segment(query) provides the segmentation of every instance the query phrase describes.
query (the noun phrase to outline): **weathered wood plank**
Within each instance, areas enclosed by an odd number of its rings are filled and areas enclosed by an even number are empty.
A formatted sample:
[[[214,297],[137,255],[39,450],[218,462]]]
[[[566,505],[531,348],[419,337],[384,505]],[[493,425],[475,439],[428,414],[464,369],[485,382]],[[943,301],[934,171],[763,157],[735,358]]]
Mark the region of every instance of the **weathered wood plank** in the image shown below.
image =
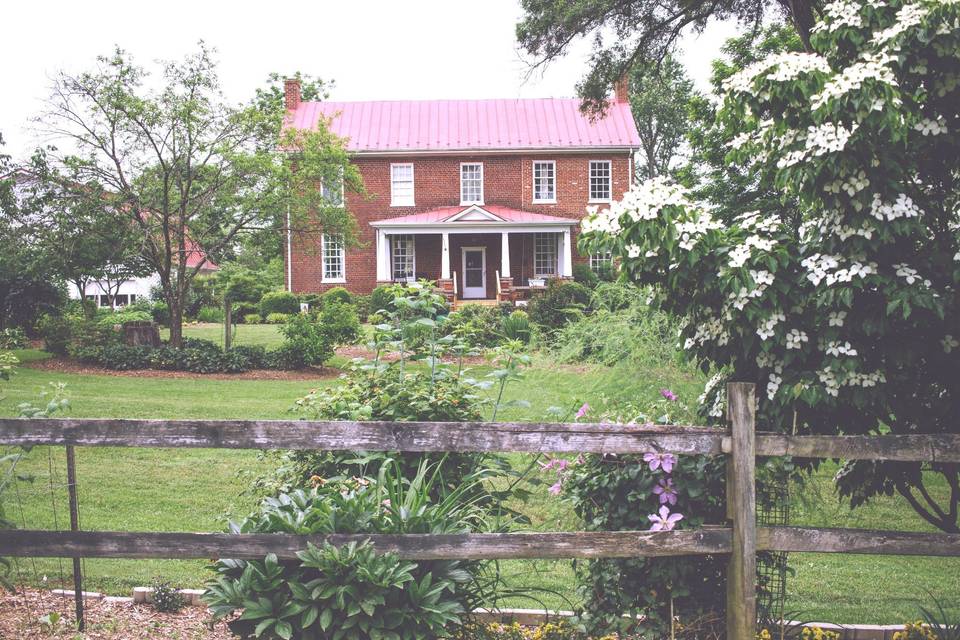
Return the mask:
[[[458,451],[462,452],[497,451],[577,453],[642,453],[656,449],[681,454],[720,454],[723,431],[714,428],[596,424],[516,423],[483,423],[263,421],[189,420],[39,419],[0,419],[0,445],[45,445],[283,449],[365,450],[374,451]]]
[[[665,532],[582,532],[438,535],[417,534],[399,535],[333,535],[299,536],[283,534],[240,534],[206,533],[5,530],[0,532],[0,549],[5,556],[31,557],[192,558],[261,558],[269,552],[290,560],[310,542],[321,544],[325,540],[337,545],[370,539],[379,551],[396,553],[407,559],[615,558],[730,553],[731,532],[726,528],[711,528],[698,530]]]
[[[758,549],[778,551],[892,555],[960,557],[960,534],[903,532],[834,528],[766,527],[758,529]]]
[[[763,456],[776,456],[789,455],[799,457],[903,461],[960,462],[960,435],[943,434],[866,436],[796,436],[759,433],[757,437],[757,454]]]
[[[754,383],[729,383],[727,387],[728,415],[731,431],[732,456],[727,462],[729,474],[726,489],[727,503],[733,526],[732,537],[732,552],[728,562],[726,624],[728,638],[752,638],[755,634],[757,617],[756,598],[756,551],[757,533],[756,529],[755,470],[756,457],[755,442],[755,412]]]

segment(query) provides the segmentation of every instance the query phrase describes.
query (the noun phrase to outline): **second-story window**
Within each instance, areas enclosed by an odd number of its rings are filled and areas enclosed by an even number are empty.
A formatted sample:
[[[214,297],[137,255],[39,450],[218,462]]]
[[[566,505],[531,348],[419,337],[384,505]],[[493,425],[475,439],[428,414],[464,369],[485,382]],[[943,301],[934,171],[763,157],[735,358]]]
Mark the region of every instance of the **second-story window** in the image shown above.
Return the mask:
[[[551,203],[556,201],[556,165],[554,161],[535,161],[533,164],[533,202],[544,202]]]
[[[611,162],[608,160],[592,160],[589,165],[589,200],[599,202],[609,202],[611,199]]]
[[[344,183],[343,176],[341,171],[340,175],[334,178],[326,178],[321,181],[321,190],[324,200],[329,204],[335,206],[339,206],[343,204],[344,194]]]
[[[461,163],[460,168],[460,182],[461,204],[483,204],[484,197],[483,190],[483,163]]]
[[[412,163],[391,164],[391,206],[414,206],[414,169]]]

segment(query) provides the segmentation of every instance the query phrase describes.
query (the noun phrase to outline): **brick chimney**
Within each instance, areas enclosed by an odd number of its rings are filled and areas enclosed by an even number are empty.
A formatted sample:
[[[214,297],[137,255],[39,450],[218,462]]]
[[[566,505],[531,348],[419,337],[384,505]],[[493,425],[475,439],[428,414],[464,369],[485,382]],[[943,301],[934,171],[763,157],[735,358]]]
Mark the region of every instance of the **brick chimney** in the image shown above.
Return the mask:
[[[629,73],[625,73],[614,85],[615,103],[629,103]]]
[[[301,101],[301,84],[299,78],[286,78],[284,82],[285,106],[288,111],[296,110]]]

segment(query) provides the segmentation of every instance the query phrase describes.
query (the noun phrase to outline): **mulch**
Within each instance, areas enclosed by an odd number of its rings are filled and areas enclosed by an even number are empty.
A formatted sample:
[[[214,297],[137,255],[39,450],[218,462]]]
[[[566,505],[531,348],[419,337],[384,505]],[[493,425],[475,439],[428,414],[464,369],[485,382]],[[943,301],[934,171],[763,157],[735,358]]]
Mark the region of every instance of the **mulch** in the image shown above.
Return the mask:
[[[173,638],[197,640],[226,640],[236,638],[228,629],[224,622],[213,623],[212,618],[205,607],[188,606],[175,613],[159,613],[150,604],[135,604],[129,601],[89,600],[85,602],[86,631],[81,635],[76,630],[73,598],[54,595],[50,591],[31,589],[18,589],[17,594],[0,591],[0,640],[23,640],[45,638],[62,638],[90,640],[141,640],[161,638]],[[53,612],[60,613],[60,621],[53,629],[41,623],[39,619]]]

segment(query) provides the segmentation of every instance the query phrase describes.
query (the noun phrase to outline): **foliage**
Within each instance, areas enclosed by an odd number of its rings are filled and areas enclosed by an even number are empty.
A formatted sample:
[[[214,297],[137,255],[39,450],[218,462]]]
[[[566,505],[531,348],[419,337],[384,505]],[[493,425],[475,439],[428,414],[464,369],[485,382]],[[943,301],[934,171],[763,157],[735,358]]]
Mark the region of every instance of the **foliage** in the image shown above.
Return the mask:
[[[611,311],[605,306],[601,306],[591,314],[560,328],[555,334],[550,349],[558,361],[572,363],[593,362],[610,366],[622,362],[627,362],[646,368],[654,368],[677,364],[683,357],[675,341],[680,323],[666,313],[650,306],[643,300],[639,291],[635,289],[633,301],[627,307]]]
[[[588,264],[580,263],[576,263],[573,267],[573,273],[574,281],[591,289],[595,288],[599,284],[600,279],[596,272]]]
[[[195,319],[199,322],[212,323],[222,323],[224,320],[224,310],[218,307],[203,307],[199,309]]]
[[[361,175],[349,160],[342,140],[331,134],[322,123],[313,132],[282,128],[286,109],[261,93],[244,105],[235,105],[224,99],[214,53],[201,42],[196,52],[180,61],[165,62],[149,83],[144,81],[149,72],[122,49],[98,58],[93,69],[79,74],[59,73],[54,77],[52,96],[41,126],[73,153],[66,155],[53,151],[53,167],[66,178],[58,183],[75,202],[103,206],[106,200],[118,224],[136,230],[139,250],[157,276],[171,315],[171,343],[181,346],[182,322],[192,284],[205,264],[182,258],[203,251],[214,260],[230,255],[246,238],[285,227],[313,239],[321,231],[343,233],[348,243],[357,242],[357,225],[340,198],[329,198],[330,189],[316,189],[317,183],[342,184],[347,191],[364,195]]]
[[[455,640],[587,640],[586,636],[573,625],[568,622],[562,620],[558,622],[549,622],[536,626],[522,625],[517,622],[509,623],[489,623],[467,622],[454,629],[451,638]],[[616,640],[614,636],[604,636],[594,640]]]
[[[472,561],[402,561],[392,554],[377,554],[369,543],[351,543],[339,548],[327,544],[298,553],[299,562],[280,562],[271,554],[262,561],[221,560],[214,567],[219,575],[209,583],[204,598],[218,618],[243,610],[242,615],[229,623],[231,630],[243,637],[290,638],[427,638],[445,635],[444,628],[459,621],[459,615],[493,601],[495,579],[482,576],[483,563]],[[235,533],[333,534],[416,533],[453,534],[487,530],[482,514],[468,498],[486,476],[479,471],[450,493],[436,492],[437,468],[422,464],[413,478],[404,479],[393,464],[385,463],[376,478],[354,478],[336,482],[318,481],[311,490],[298,490],[265,500],[258,512],[230,528]]]
[[[502,319],[502,327],[504,336],[509,340],[518,341],[524,344],[530,343],[531,335],[531,327],[528,314],[522,310],[515,310]]]
[[[295,314],[288,314],[275,312],[268,315],[264,317],[264,321],[268,324],[284,324],[292,318],[300,315],[299,313]]]
[[[640,136],[642,161],[638,162],[637,173],[640,178],[646,179],[669,174],[676,168],[687,133],[691,125],[690,103],[695,97],[693,82],[686,74],[683,64],[668,53],[662,60],[659,67],[652,67],[644,62],[634,65],[629,75],[631,110]]]
[[[19,363],[19,359],[9,351],[0,351],[0,380],[8,380],[13,372],[15,366]]]
[[[19,327],[10,327],[0,330],[0,350],[8,349],[21,349],[26,348],[27,344],[26,336],[24,330]]]
[[[371,314],[371,295],[354,295],[354,306],[356,307],[359,318],[361,322],[366,322]]]
[[[333,287],[322,294],[321,299],[323,305],[334,303],[347,304],[351,304],[354,302],[353,297],[344,287]]]
[[[289,317],[280,329],[285,338],[284,347],[301,354],[303,364],[311,366],[315,365],[320,366],[334,355],[335,344],[327,330],[321,322],[315,322],[309,315],[297,313]],[[272,321],[268,315],[268,322]]]
[[[503,315],[499,308],[480,305],[465,305],[448,315],[443,327],[443,331],[460,339],[472,347],[491,347],[500,343],[503,339]]]
[[[186,605],[185,599],[182,593],[168,581],[159,578],[155,578],[151,586],[153,591],[152,596],[152,604],[155,610],[166,613],[176,613]]]
[[[776,54],[729,77],[717,124],[730,136],[730,157],[760,175],[770,174],[777,187],[799,204],[799,225],[782,219],[774,208],[719,221],[679,187],[659,178],[632,189],[620,203],[585,219],[581,251],[612,250],[631,280],[654,285],[658,305],[689,320],[681,339],[694,359],[760,385],[758,418],[772,429],[796,428],[798,433],[950,433],[956,431],[960,348],[957,302],[960,249],[957,178],[960,172],[957,136],[960,108],[956,84],[960,7],[951,3],[890,1],[860,4],[827,14],[810,39],[814,52]],[[855,507],[878,495],[900,493],[925,520],[944,531],[959,532],[960,464],[850,461],[836,477],[840,493]],[[952,489],[942,505],[924,488],[923,469],[943,474]],[[707,409],[716,416],[723,409],[714,379]]]
[[[591,291],[580,283],[558,280],[552,280],[545,291],[532,299],[529,305],[529,318],[548,335],[552,335],[555,331],[569,322],[582,316],[588,308],[591,298]]]
[[[224,294],[235,306],[240,303],[251,303],[259,306],[261,300],[268,290],[266,285],[258,275],[250,272],[249,270],[235,268],[217,277],[224,288]]]
[[[243,315],[242,318],[244,324],[258,324],[262,322],[263,318],[259,313],[249,313]]]
[[[708,3],[688,2],[684,0],[521,0],[524,15],[516,27],[517,40],[522,48],[535,59],[538,67],[566,55],[572,44],[582,38],[593,41],[589,73],[578,83],[577,88],[585,110],[595,112],[607,108],[609,89],[633,68],[642,64],[659,64],[673,48],[679,37],[691,28],[698,32],[703,31],[711,20],[734,20],[741,24],[754,27],[763,23],[766,16],[782,12],[788,15],[801,37],[806,40],[823,3],[819,0],[720,0]]]
[[[948,614],[944,603],[934,599],[934,608],[921,607],[920,610],[924,621],[929,629],[931,636],[937,640],[960,640],[960,612],[955,612],[952,617]]]
[[[763,628],[756,636],[756,640],[786,640],[789,638],[793,638],[797,640],[840,640],[842,635],[838,632],[825,630],[818,626],[808,626],[796,625],[801,628],[791,628],[783,634],[779,628],[772,633],[767,628]]]
[[[902,630],[895,633],[892,640],[940,640],[930,628],[924,625],[920,620],[915,623],[907,623]]]
[[[284,314],[295,314],[300,312],[300,306],[298,298],[292,293],[285,291],[272,291],[264,294],[259,303],[259,311],[261,316],[266,317],[273,313]]]
[[[39,336],[44,340],[44,349],[52,353],[59,355],[66,355],[68,350],[73,333],[73,324],[69,318],[65,316],[45,314],[38,319],[37,324],[37,329]]]
[[[683,514],[677,528],[699,528],[706,524],[722,524],[725,520],[724,485],[724,463],[721,458],[706,456],[673,456],[664,451],[644,455],[586,455],[572,464],[560,465],[559,486],[589,531],[641,530],[651,528],[652,515],[665,506],[672,512]],[[704,555],[670,558],[602,559],[576,563],[579,596],[584,600],[579,622],[589,634],[600,634],[612,631],[650,633],[655,637],[667,635],[670,628],[671,610],[682,619],[693,619],[703,612],[722,611],[726,558],[717,556]],[[681,398],[669,399],[673,392],[666,391],[659,397],[640,406],[629,404],[611,408],[609,413],[591,419],[600,422],[637,423],[683,423],[694,417],[693,403]],[[669,464],[659,464],[659,454],[669,458]]]
[[[369,314],[373,315],[381,311],[390,311],[394,297],[393,288],[389,285],[379,285],[371,292],[369,304]]]
[[[96,327],[101,331],[112,330],[117,326],[121,326],[128,322],[152,322],[152,315],[148,312],[139,310],[122,308],[124,309],[114,311],[109,309],[100,310],[95,317]]]
[[[321,325],[329,340],[336,346],[354,344],[360,339],[361,333],[360,323],[356,309],[352,304],[332,300],[325,303],[317,318],[317,322]]]

